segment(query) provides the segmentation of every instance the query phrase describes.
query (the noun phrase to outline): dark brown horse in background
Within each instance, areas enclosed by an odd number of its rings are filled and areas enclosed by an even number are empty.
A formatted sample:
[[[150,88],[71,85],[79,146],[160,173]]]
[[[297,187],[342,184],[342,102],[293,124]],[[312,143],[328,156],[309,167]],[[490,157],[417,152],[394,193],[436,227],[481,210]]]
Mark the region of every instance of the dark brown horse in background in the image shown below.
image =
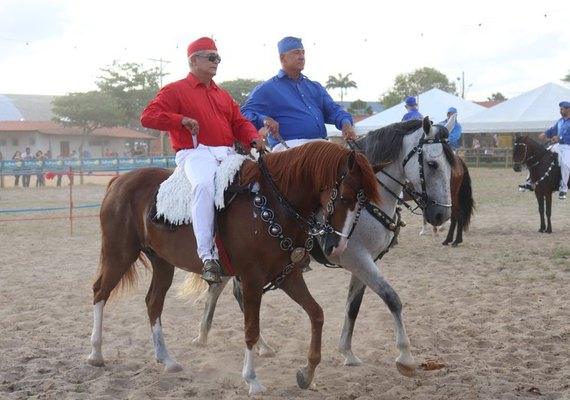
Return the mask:
[[[561,175],[557,154],[547,149],[541,144],[527,136],[517,136],[513,146],[513,168],[515,172],[521,172],[523,163],[528,168],[530,176],[531,184],[534,188],[534,192],[537,200],[540,219],[539,233],[552,233],[551,217],[552,197],[553,192],[559,190]]]
[[[475,209],[475,203],[472,194],[471,180],[468,168],[463,159],[455,155],[455,164],[452,170],[451,179],[452,209],[450,223],[446,239],[441,243],[447,246],[450,242],[453,248],[463,242],[463,231],[467,231],[470,225],[471,219]],[[454,232],[456,233],[454,240]]]
[[[454,154],[455,161],[451,173],[450,187],[451,193],[451,216],[448,231],[446,238],[441,245],[447,245],[451,244],[453,248],[463,242],[463,232],[468,230],[475,208],[475,202],[472,195],[472,191],[471,180],[468,168],[463,159]],[[424,217],[424,225],[419,235],[423,235],[426,231],[428,224]],[[438,227],[433,226],[433,233],[437,234]],[[409,196],[404,195],[405,200],[410,200]]]

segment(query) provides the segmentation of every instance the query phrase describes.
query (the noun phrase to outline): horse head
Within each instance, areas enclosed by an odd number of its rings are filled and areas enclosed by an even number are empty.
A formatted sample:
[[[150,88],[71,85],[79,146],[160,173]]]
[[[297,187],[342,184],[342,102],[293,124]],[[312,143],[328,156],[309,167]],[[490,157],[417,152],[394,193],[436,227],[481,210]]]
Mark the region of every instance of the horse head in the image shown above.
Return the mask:
[[[513,170],[516,172],[522,172],[522,164],[527,161],[528,155],[528,144],[529,138],[524,136],[516,136],[513,146],[512,161],[513,159]]]
[[[448,142],[448,129],[454,121],[448,121],[448,126],[432,125],[427,116],[422,121],[421,128],[411,134],[404,137],[403,153],[406,154],[404,161],[405,174],[414,191],[413,196],[422,210],[427,222],[435,226],[439,226],[451,217],[451,170],[455,163],[454,155]]]
[[[335,257],[340,255],[346,248],[350,237],[357,223],[363,205],[368,201],[379,202],[381,201],[378,191],[378,184],[375,177],[375,173],[370,163],[363,153],[348,151],[345,158],[340,166],[339,176],[333,188],[321,192],[321,204],[324,217],[330,227],[339,225],[340,229],[335,229],[323,237],[321,244],[326,255]]]

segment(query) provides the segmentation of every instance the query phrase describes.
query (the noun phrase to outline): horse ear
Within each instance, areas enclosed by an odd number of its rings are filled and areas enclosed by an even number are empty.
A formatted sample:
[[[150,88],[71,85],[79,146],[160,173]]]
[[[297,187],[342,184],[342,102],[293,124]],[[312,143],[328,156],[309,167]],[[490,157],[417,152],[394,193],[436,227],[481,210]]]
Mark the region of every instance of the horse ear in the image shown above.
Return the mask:
[[[427,116],[425,117],[424,118],[422,124],[424,132],[427,134],[429,134],[432,125],[430,120],[428,116]]]
[[[352,170],[355,164],[356,158],[355,151],[351,151],[349,155],[348,162],[348,170]]]
[[[372,165],[374,173],[376,173],[382,170],[387,166],[393,163],[391,162],[393,161],[389,161],[389,162],[374,164],[373,167]]]

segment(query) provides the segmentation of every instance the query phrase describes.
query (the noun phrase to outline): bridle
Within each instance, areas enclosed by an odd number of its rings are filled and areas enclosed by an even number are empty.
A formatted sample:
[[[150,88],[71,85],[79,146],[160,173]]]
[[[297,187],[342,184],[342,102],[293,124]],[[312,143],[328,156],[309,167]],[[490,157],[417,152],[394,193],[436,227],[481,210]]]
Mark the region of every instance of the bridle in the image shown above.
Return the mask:
[[[279,276],[274,279],[263,289],[263,293],[278,288],[293,269],[294,265],[302,260],[306,253],[310,252],[313,248],[315,236],[323,236],[330,233],[334,233],[340,236],[350,238],[359,218],[362,206],[366,201],[363,189],[356,189],[346,171],[339,176],[335,183],[326,206],[326,216],[324,224],[318,221],[315,212],[307,219],[299,214],[281,192],[272,177],[264,161],[263,153],[261,153],[258,162],[265,179],[277,197],[279,202],[309,236],[305,242],[304,247],[295,247],[292,239],[284,234],[282,226],[274,220],[275,212],[268,206],[267,197],[257,191],[254,195],[253,205],[261,211],[261,219],[268,224],[268,235],[279,239],[281,250],[291,252],[290,256],[291,262],[285,266]],[[334,212],[334,203],[339,195],[339,188],[343,181],[357,193],[358,209],[350,233],[346,235],[336,230],[330,223],[330,219]]]
[[[524,155],[521,160],[517,162],[512,162],[516,165],[527,164],[527,168],[532,168],[536,166],[540,163],[540,161],[544,155],[549,153],[550,152],[546,149],[542,149],[544,150],[538,155],[533,154],[527,158],[528,149],[528,145],[526,143],[515,140],[514,147],[520,146],[524,147]],[[535,163],[531,165],[529,165],[531,161],[531,160],[536,159]]]
[[[543,150],[539,155],[533,154],[527,157],[528,153],[528,144],[521,141],[515,140],[513,147],[522,146],[524,149],[523,157],[520,161],[516,162],[513,161],[513,165],[519,167],[519,169],[522,164],[526,164],[529,170],[538,166],[545,155],[551,152],[547,149],[543,148]],[[555,168],[557,160],[553,159],[550,164],[548,168],[542,176],[537,180],[530,183],[535,186],[536,186],[544,180],[551,175],[551,171]],[[532,165],[528,165],[533,161],[531,160],[535,160]]]
[[[412,207],[398,194],[389,189],[380,179],[377,179],[380,185],[390,194],[397,199],[399,205],[403,205],[414,214],[418,215],[417,209],[419,208],[423,213],[430,205],[436,205],[448,208],[451,208],[451,204],[445,204],[429,199],[427,192],[423,161],[424,149],[424,145],[439,144],[449,143],[448,139],[439,137],[431,138],[426,138],[426,133],[422,131],[422,135],[417,145],[412,148],[403,160],[402,167],[405,167],[416,153],[418,157],[419,173],[422,193],[418,192],[411,188],[404,182],[399,181],[383,169],[380,172],[399,185],[402,191],[409,195],[416,204],[416,207]],[[358,148],[361,152],[363,150],[358,147],[358,142],[351,141],[347,142],[352,149]]]
[[[335,211],[334,208],[334,203],[339,194],[339,188],[343,181],[357,193],[357,202],[360,209],[366,200],[364,193],[362,189],[356,189],[352,183],[346,171],[342,172],[336,181],[334,187],[331,191],[329,199],[325,208],[326,212],[326,217],[324,223],[318,221],[315,212],[307,219],[300,215],[283,195],[280,191],[272,177],[264,161],[264,157],[260,156],[258,161],[264,177],[269,184],[272,190],[277,197],[280,203],[302,228],[305,232],[311,236],[322,236],[329,233],[335,233],[342,236],[346,236],[339,232],[330,224],[330,220]]]

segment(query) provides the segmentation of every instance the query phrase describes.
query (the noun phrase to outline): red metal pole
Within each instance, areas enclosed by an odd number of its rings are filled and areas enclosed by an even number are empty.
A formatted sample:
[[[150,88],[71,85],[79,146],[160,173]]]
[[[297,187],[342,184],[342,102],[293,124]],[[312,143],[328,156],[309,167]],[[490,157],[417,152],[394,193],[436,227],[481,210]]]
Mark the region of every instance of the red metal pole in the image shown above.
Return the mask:
[[[69,175],[70,179],[69,190],[69,211],[70,231],[70,236],[73,236],[73,198],[72,189],[74,185],[72,184],[71,183],[71,178],[73,174],[72,166],[69,166]]]

